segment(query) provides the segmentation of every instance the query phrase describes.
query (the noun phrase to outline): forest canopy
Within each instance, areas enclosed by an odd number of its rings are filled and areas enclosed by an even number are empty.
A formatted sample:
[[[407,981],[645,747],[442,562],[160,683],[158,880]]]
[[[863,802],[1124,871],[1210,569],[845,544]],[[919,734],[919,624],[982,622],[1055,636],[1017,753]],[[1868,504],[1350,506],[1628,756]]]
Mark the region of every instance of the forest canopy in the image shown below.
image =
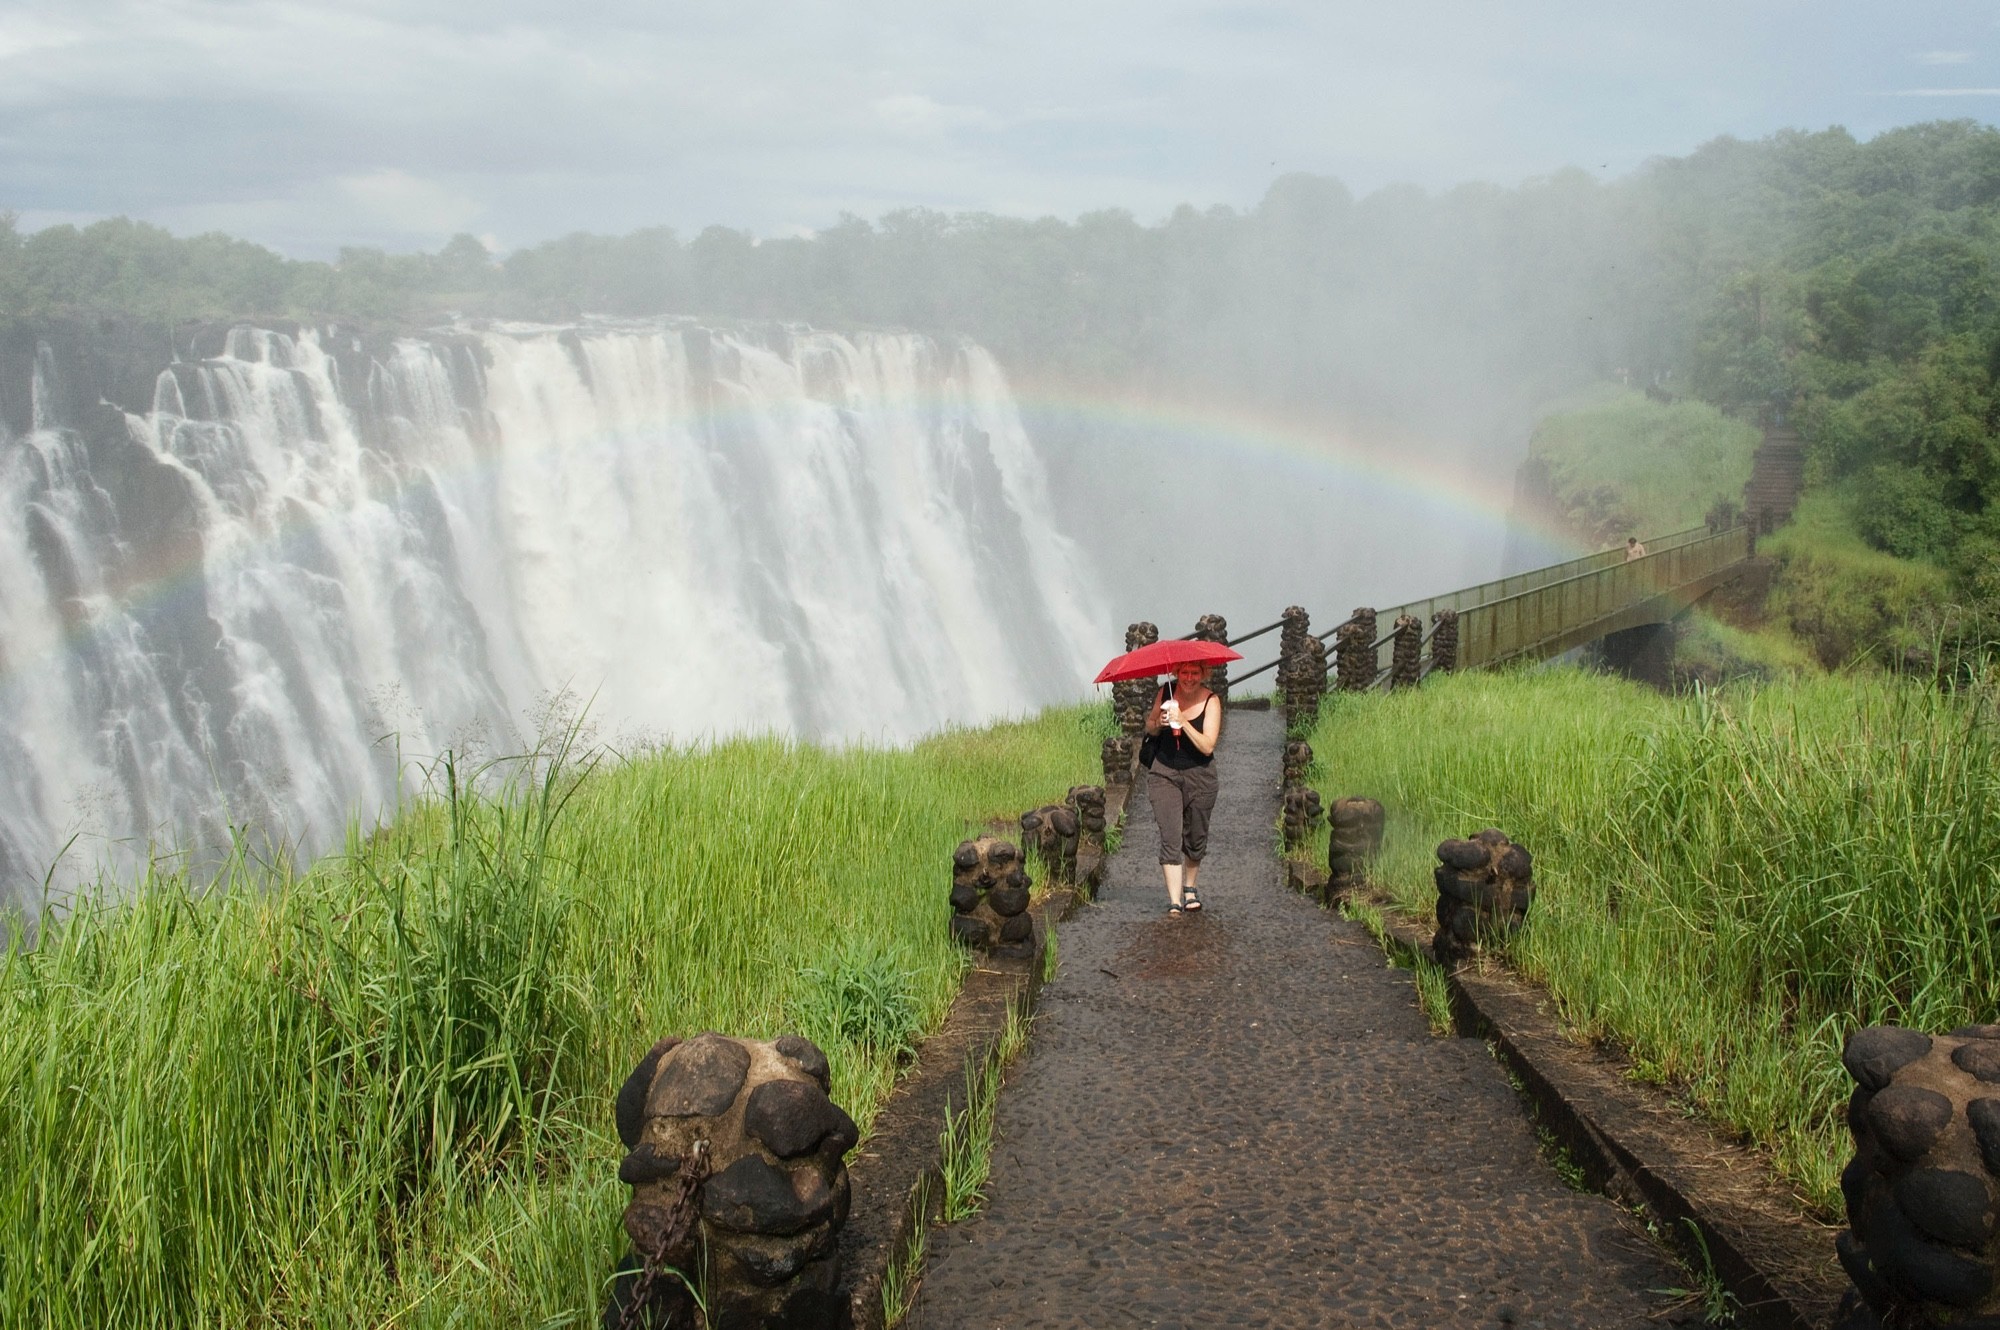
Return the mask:
[[[496,258],[468,234],[427,255],[346,248],[333,263],[294,260],[222,234],[182,238],[126,218],[22,233],[11,215],[0,221],[0,310],[15,319],[329,317],[416,324],[455,315],[535,318],[666,313],[960,332],[982,340],[1015,372],[1110,381],[1138,391],[1218,393],[1280,411],[1519,438],[1545,404],[1590,382],[1618,379],[1674,398],[1692,396],[1746,419],[1788,410],[1811,443],[1813,479],[1862,491],[1861,534],[1879,549],[1941,563],[1976,583],[2000,571],[2000,131],[1970,120],[1898,128],[1861,143],[1842,129],[1715,141],[1607,184],[1575,169],[1511,189],[1472,184],[1435,194],[1398,186],[1357,199],[1336,179],[1285,175],[1252,210],[1182,208],[1153,226],[1115,209],[1067,221],[905,210],[871,221],[851,216],[809,238],[763,239],[716,225],[687,240],[662,227],[619,236],[572,234]]]

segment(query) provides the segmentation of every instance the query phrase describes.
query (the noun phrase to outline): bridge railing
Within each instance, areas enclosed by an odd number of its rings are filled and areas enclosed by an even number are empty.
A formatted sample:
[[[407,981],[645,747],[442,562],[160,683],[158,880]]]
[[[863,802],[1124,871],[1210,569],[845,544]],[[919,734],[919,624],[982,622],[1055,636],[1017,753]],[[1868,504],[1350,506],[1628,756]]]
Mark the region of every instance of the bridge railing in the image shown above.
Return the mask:
[[[1423,624],[1426,646],[1435,630],[1434,614],[1447,608],[1459,614],[1458,668],[1478,668],[1535,651],[1662,594],[1697,581],[1748,556],[1752,534],[1746,525],[1717,533],[1705,525],[1653,538],[1644,557],[1629,561],[1622,546],[1375,612],[1380,636],[1374,644],[1377,683],[1387,680],[1395,642],[1391,627],[1401,615],[1413,615]],[[1230,684],[1239,684],[1280,666],[1277,659],[1231,677]],[[1230,641],[1234,645],[1279,628],[1274,622]],[[1329,643],[1345,622],[1314,635]]]
[[[1449,608],[1462,615],[1479,606],[1511,598],[1539,588],[1626,563],[1624,547],[1620,546],[1565,562],[1543,567],[1388,609],[1378,610],[1378,622],[1391,625],[1399,615],[1412,614],[1428,627],[1436,611]],[[1702,525],[1647,541],[1648,558],[1700,541],[1712,535],[1711,528]]]
[[[1703,528],[1663,542],[1639,559],[1626,561],[1618,550],[1616,560],[1501,597],[1485,600],[1459,611],[1459,668],[1484,668],[1518,656],[1556,654],[1622,626],[1613,621],[1650,603],[1656,598],[1695,585],[1750,555],[1751,531],[1747,524],[1712,534]]]

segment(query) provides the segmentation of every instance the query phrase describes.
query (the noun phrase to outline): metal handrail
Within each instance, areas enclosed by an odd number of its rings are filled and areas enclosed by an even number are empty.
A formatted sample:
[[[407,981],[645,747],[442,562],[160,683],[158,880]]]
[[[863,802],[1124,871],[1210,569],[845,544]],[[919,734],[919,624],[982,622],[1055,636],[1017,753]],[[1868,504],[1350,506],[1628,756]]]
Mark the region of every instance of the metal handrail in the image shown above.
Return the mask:
[[[1410,602],[1378,612],[1378,616],[1392,618],[1408,613],[1427,623],[1437,609],[1452,608],[1462,616],[1476,610],[1497,604],[1626,563],[1624,546],[1616,546],[1588,555]],[[1658,536],[1647,542],[1648,554],[1636,563],[1651,559],[1718,534],[1705,524]],[[1376,648],[1379,659],[1381,643]]]
[[[1488,610],[1594,576],[1609,568],[1646,563],[1703,540],[1732,533],[1735,526],[1718,532],[1704,525],[1660,536],[1647,543],[1648,553],[1637,560],[1625,560],[1622,546],[1400,605],[1377,613],[1378,622],[1412,614],[1430,626],[1420,640],[1428,646],[1436,634],[1435,610],[1449,608],[1461,615],[1461,644],[1467,640],[1464,617],[1476,610]],[[1370,685],[1371,689],[1387,677],[1393,667],[1380,665],[1380,651],[1395,640],[1393,629],[1372,644],[1379,668]],[[1233,687],[1283,664],[1282,656],[1225,682]],[[1228,642],[1231,647],[1283,626],[1283,619]],[[1358,614],[1313,637],[1323,643],[1359,619]]]
[[[1225,687],[1232,687],[1275,667],[1282,663],[1282,656],[1243,675],[1225,680]]]
[[[1477,644],[1486,633],[1477,619],[1500,612],[1504,606],[1524,604],[1528,597],[1560,593],[1564,587],[1579,587],[1586,581],[1626,569],[1672,569],[1673,563],[1654,563],[1703,542],[1699,540],[1674,543],[1635,560],[1623,561],[1586,571],[1482,604],[1461,616],[1461,662],[1475,668],[1493,664],[1530,652],[1544,643],[1561,636],[1561,632],[1545,633],[1533,640],[1519,642],[1488,660],[1478,658]],[[1675,585],[1683,585],[1699,578],[1685,578],[1671,585],[1660,585],[1658,575],[1649,576],[1650,593],[1628,602],[1632,605],[1672,591]],[[1747,524],[1740,524],[1705,535],[1704,540],[1724,540],[1748,532]],[[1572,629],[1614,617],[1620,610],[1614,609],[1568,626]]]
[[[1346,620],[1323,633],[1315,635],[1316,639],[1324,643],[1331,637],[1335,635],[1342,629],[1359,621],[1360,615],[1353,615]]]
[[[1270,624],[1246,634],[1232,639],[1227,639],[1224,644],[1232,648],[1242,643],[1281,627],[1284,621],[1281,619]],[[1197,634],[1192,632],[1174,640],[1188,641],[1197,639]]]

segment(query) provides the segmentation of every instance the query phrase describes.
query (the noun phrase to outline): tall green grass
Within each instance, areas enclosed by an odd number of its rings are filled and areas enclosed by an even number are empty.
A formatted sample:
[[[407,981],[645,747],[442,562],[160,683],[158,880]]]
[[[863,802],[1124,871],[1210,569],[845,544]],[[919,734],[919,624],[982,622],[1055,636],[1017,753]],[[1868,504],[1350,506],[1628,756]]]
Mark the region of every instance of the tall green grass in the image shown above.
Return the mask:
[[[1627,536],[1666,533],[1700,525],[1715,500],[1739,498],[1751,472],[1759,431],[1693,399],[1664,405],[1637,392],[1601,385],[1566,402],[1537,425],[1529,446],[1530,458],[1546,466],[1550,487],[1570,527],[1607,545]]]
[[[1108,717],[1092,706],[932,739],[907,751],[827,751],[767,739],[657,755],[584,774],[552,762],[522,766],[509,788],[483,794],[446,766],[440,795],[368,839],[299,873],[237,872],[204,891],[162,870],[123,897],[85,900],[0,958],[0,1323],[9,1326],[585,1326],[623,1241],[609,1096],[655,1037],[712,1028],[761,1038],[800,1028],[829,1051],[836,1098],[865,1123],[891,1084],[908,1042],[942,1018],[963,967],[944,929],[948,853],[971,825],[1049,800],[1093,773]]]
[[[1388,842],[1376,876],[1413,913],[1427,914],[1436,900],[1429,878],[1437,841],[1496,825],[1534,852],[1538,898],[1512,959],[1549,988],[1566,1020],[1585,1036],[1617,1040],[1643,1075],[1677,1088],[1715,1117],[1768,1146],[1808,1201],[1831,1214],[1847,1146],[1838,1111],[1850,1087],[1838,1060],[1846,1031],[1886,1020],[1930,1030],[1995,1019],[2000,997],[2000,759],[1992,683],[1949,695],[1892,677],[1812,677],[1671,698],[1602,675],[1554,670],[1438,679],[1405,694],[1330,698],[1312,740],[1327,795],[1370,794],[1389,806]]]

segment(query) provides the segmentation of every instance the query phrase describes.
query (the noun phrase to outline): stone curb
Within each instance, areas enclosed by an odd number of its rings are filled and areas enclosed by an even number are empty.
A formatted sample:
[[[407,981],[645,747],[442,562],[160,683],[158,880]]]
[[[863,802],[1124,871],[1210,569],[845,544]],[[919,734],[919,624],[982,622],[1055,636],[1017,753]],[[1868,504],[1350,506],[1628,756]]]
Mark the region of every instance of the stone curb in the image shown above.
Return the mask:
[[[848,1164],[852,1196],[849,1220],[840,1237],[840,1295],[851,1330],[883,1330],[881,1291],[886,1272],[905,1259],[921,1224],[931,1223],[943,1185],[939,1141],[945,1115],[961,1097],[968,1065],[982,1073],[995,1057],[1010,1012],[1031,1013],[1040,990],[1050,925],[1068,920],[1089,900],[1102,881],[1108,855],[1094,848],[1078,849],[1077,884],[1056,886],[1029,910],[1035,921],[1034,955],[1024,960],[983,960],[970,969],[942,1027],[922,1044],[914,1071],[902,1078],[876,1118],[868,1138]],[[1106,828],[1121,826],[1128,787],[1107,790]]]
[[[1458,1033],[1489,1040],[1532,1098],[1540,1121],[1581,1166],[1589,1184],[1624,1203],[1642,1205],[1656,1218],[1662,1235],[1694,1270],[1711,1269],[1739,1304],[1738,1325],[1789,1330],[1823,1330],[1849,1284],[1834,1255],[1835,1228],[1816,1223],[1773,1177],[1763,1156],[1689,1119],[1657,1092],[1627,1080],[1622,1066],[1566,1040],[1541,1004],[1544,993],[1500,966],[1473,964],[1447,972]],[[1365,901],[1382,912],[1387,948],[1434,964],[1427,932],[1379,897]]]

